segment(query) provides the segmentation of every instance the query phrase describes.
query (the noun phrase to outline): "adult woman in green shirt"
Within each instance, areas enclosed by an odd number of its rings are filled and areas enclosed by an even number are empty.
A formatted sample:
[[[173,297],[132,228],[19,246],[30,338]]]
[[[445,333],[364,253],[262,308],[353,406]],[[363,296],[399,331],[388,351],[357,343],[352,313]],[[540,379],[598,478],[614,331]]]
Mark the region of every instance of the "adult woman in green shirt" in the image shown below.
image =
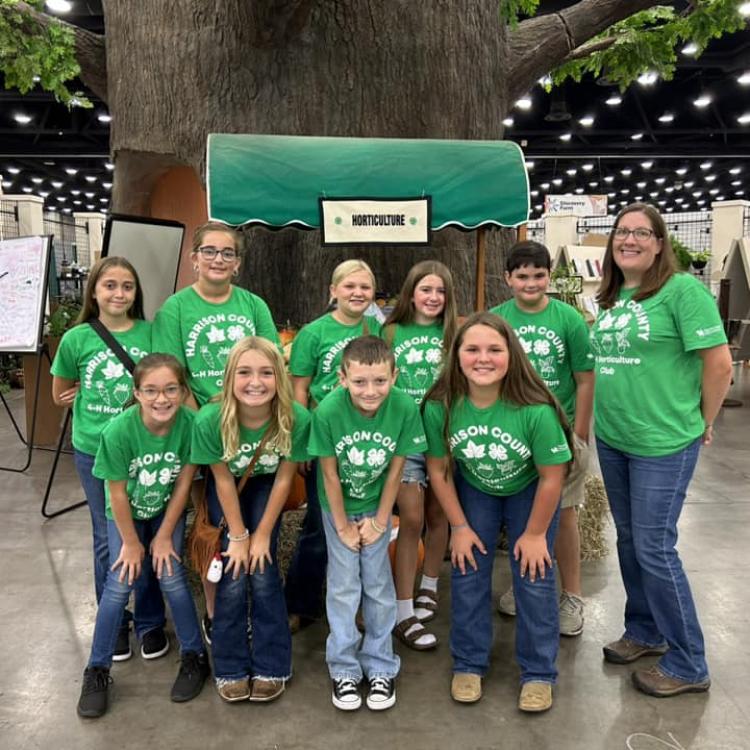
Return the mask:
[[[658,665],[633,672],[634,685],[645,693],[661,697],[706,690],[710,687],[703,638],[687,578],[676,550],[677,524],[701,444],[711,444],[714,422],[731,380],[731,360],[717,306],[704,286],[688,274],[676,273],[675,258],[663,218],[653,206],[636,202],[621,210],[610,234],[604,258],[602,281],[597,297],[600,309],[590,337],[596,358],[595,427],[600,464],[616,528],[619,563],[626,594],[624,636],[604,647],[605,660],[619,664],[631,663],[646,655],[662,655]]]

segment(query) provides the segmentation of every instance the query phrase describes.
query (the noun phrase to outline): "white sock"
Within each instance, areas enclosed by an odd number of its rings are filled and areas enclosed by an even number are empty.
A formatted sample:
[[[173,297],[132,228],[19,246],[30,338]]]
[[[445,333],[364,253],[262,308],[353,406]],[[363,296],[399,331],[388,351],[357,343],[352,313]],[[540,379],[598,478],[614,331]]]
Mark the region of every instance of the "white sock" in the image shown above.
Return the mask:
[[[397,600],[397,624],[409,618],[414,616],[414,610],[413,599],[408,599],[404,600]]]
[[[438,577],[431,577],[426,575],[422,575],[420,586],[420,588],[425,589],[436,592],[438,589]]]

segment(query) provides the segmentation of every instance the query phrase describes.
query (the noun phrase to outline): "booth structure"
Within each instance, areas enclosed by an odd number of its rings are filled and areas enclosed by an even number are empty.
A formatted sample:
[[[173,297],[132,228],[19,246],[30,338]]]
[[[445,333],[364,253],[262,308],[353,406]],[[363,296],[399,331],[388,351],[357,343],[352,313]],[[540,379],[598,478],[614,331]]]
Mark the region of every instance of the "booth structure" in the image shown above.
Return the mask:
[[[375,201],[425,199],[429,201],[429,232],[454,227],[468,231],[477,229],[477,309],[484,308],[484,229],[489,226],[516,227],[527,222],[529,210],[529,188],[523,153],[515,143],[504,141],[471,141],[216,134],[208,136],[207,175],[209,218],[237,226],[257,224],[272,228],[295,227],[306,230],[321,230],[321,200]]]

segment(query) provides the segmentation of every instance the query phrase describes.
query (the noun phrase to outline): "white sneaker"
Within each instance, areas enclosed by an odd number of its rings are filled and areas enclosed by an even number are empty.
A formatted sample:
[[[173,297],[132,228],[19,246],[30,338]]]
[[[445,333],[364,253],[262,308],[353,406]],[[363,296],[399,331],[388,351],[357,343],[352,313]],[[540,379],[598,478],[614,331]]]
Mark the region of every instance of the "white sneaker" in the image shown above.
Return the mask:
[[[512,587],[499,597],[497,608],[498,612],[503,615],[512,616],[516,616],[516,604],[513,589]]]
[[[564,636],[577,636],[582,633],[584,622],[584,603],[582,597],[562,591],[560,596],[559,605],[560,634]]]

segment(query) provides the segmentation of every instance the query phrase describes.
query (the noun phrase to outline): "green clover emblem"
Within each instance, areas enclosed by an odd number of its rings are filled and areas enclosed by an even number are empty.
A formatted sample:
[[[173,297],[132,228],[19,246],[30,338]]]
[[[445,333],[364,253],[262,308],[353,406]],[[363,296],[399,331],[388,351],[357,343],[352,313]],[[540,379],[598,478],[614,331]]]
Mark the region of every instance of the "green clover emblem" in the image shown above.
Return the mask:
[[[337,216],[336,218],[335,216],[334,222],[335,224],[340,225],[342,224],[342,218]]]
[[[414,226],[418,223],[418,219],[415,217],[411,217],[409,220],[410,224],[413,226]]]

